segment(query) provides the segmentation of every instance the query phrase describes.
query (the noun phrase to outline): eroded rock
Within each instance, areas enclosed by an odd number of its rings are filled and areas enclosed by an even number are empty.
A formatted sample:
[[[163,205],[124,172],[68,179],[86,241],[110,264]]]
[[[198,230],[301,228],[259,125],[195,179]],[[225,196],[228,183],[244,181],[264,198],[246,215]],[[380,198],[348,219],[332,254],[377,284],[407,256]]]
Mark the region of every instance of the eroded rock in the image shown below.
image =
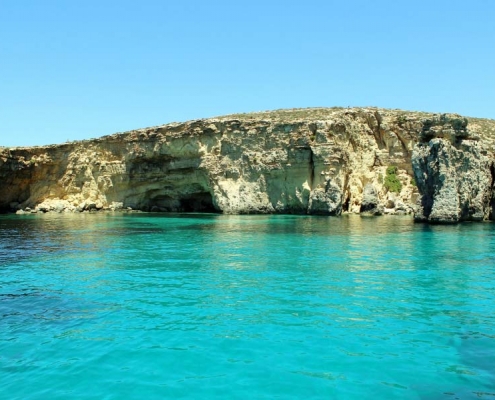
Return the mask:
[[[299,109],[236,115],[153,127],[87,141],[40,147],[0,149],[0,210],[13,212],[30,208],[39,212],[78,212],[104,210],[195,211],[234,213],[289,213],[337,215],[343,212],[380,214],[409,213],[416,207],[416,220],[438,222],[488,219],[495,214],[493,173],[495,121],[463,118],[454,114],[431,114],[369,108],[329,109]],[[393,166],[401,186],[393,193],[383,185],[388,166]]]
[[[493,194],[493,177],[490,170],[494,158],[484,155],[478,142],[463,139],[459,144],[452,143],[448,140],[435,138],[426,143],[419,144],[414,150],[412,161],[418,187],[422,195],[415,218],[420,221],[445,223],[469,220],[476,221],[486,220],[490,217]]]
[[[360,212],[369,214],[374,215],[380,215],[384,213],[384,208],[380,201],[378,196],[378,192],[372,184],[369,183],[364,186],[363,199],[361,205]],[[389,200],[386,203],[389,208],[395,208],[395,204]]]

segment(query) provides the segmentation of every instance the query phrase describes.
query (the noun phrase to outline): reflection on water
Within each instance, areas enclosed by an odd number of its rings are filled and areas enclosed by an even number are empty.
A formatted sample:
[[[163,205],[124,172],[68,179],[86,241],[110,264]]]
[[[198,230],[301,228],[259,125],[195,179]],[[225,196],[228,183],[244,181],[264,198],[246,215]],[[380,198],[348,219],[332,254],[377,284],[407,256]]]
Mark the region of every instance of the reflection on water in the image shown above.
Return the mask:
[[[15,397],[62,398],[86,395],[88,383],[95,385],[91,394],[94,398],[178,397],[195,398],[200,390],[203,397],[280,398],[490,398],[495,391],[493,364],[495,357],[495,318],[492,310],[495,298],[495,238],[493,224],[470,224],[454,226],[415,225],[409,217],[362,218],[358,216],[333,217],[192,215],[107,214],[47,215],[34,216],[0,217],[0,385]],[[28,384],[17,385],[19,378]]]

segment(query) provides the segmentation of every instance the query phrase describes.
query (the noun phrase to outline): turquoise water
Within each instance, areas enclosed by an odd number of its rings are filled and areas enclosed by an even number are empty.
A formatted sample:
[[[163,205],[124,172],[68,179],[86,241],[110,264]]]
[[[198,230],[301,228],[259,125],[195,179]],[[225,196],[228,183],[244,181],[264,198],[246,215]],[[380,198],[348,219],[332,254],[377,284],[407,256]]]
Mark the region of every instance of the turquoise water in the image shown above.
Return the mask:
[[[495,225],[482,223],[447,226],[415,225],[409,217],[341,217],[111,214],[45,215],[37,216],[0,216],[0,398],[11,399],[303,399],[495,399]]]

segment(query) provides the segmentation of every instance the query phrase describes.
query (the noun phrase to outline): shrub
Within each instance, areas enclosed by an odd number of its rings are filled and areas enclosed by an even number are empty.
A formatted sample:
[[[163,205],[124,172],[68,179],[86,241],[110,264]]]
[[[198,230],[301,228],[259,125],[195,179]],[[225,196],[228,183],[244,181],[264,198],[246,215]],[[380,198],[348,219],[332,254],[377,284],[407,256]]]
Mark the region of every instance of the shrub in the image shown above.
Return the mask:
[[[407,119],[405,115],[404,114],[400,114],[402,115],[397,116],[397,123],[402,126],[404,124],[407,122]]]
[[[397,167],[395,166],[391,166],[387,167],[384,183],[385,188],[389,191],[398,193],[400,192],[402,188],[402,184],[398,178],[396,174],[397,172]]]
[[[457,118],[451,120],[451,124],[454,130],[458,131],[460,130],[464,130],[466,129],[468,124],[468,120],[466,118],[462,118],[462,119]]]
[[[387,177],[389,175],[396,175],[397,171],[398,170],[396,166],[391,166],[387,167],[386,172]]]

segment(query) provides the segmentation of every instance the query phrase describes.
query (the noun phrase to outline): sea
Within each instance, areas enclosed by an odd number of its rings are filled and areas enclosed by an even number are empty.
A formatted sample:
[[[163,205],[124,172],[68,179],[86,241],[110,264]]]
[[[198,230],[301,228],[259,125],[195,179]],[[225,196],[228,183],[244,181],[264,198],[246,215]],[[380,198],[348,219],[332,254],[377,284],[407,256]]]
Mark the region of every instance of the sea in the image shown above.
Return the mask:
[[[454,225],[415,224],[410,216],[366,217],[348,214],[340,217],[269,215],[98,213],[0,216],[0,399],[465,399],[495,399],[495,225],[491,223],[466,223]]]

